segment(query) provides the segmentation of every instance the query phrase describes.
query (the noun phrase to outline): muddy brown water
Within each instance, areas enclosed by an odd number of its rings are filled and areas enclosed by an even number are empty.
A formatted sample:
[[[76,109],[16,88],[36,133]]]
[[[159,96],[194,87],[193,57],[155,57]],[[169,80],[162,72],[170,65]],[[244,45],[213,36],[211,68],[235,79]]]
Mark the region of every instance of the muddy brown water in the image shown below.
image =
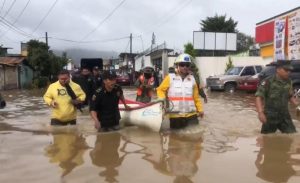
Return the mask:
[[[43,91],[6,91],[2,93],[7,101],[7,108],[0,110],[0,182],[7,183],[26,182],[35,183],[46,182],[50,183],[61,182],[79,183],[84,182],[119,182],[130,183],[137,182],[150,183],[154,182],[175,183],[205,182],[210,183],[230,182],[231,183],[283,182],[300,183],[300,133],[289,135],[275,134],[264,136],[259,134],[260,126],[255,110],[253,94],[248,94],[240,92],[233,94],[218,92],[209,93],[209,104],[204,104],[205,116],[201,121],[199,126],[178,131],[172,131],[165,129],[159,133],[149,131],[135,127],[126,127],[117,132],[97,133],[87,112],[78,115],[78,126],[52,127],[49,124],[50,111],[41,98]],[[294,107],[291,107],[291,113],[298,131],[300,131],[299,117],[295,115]],[[125,97],[133,99],[135,94],[133,90],[125,89]]]

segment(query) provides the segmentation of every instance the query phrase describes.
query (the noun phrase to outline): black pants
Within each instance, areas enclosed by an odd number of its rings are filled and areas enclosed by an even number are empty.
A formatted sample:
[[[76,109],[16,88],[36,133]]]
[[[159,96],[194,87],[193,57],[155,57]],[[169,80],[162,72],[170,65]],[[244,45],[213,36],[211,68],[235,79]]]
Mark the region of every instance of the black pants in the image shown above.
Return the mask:
[[[63,122],[57,119],[51,119],[51,125],[58,126],[74,125],[76,125],[76,119],[65,122]]]
[[[171,118],[170,119],[170,128],[173,129],[179,129],[187,127],[189,125],[195,125],[199,124],[199,123],[197,115],[192,115],[194,116],[187,117]]]

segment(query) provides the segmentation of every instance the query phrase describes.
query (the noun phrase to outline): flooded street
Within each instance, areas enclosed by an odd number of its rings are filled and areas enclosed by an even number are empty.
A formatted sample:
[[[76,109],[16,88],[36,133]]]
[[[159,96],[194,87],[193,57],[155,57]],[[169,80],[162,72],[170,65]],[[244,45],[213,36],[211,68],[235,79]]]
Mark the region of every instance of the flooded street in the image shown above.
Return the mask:
[[[250,94],[239,92],[235,94],[228,94],[221,92],[208,93],[208,104],[204,104],[205,116],[200,122],[199,127],[172,132],[166,129],[159,133],[149,131],[135,127],[127,127],[117,132],[97,133],[86,110],[82,115],[79,111],[78,126],[50,127],[50,110],[44,103],[42,99],[43,91],[6,91],[2,93],[8,104],[5,109],[0,110],[0,182],[12,183],[21,182],[39,183],[44,182],[68,182],[72,183],[93,182],[151,183],[155,182],[160,183],[195,183],[199,182],[214,183],[226,182],[234,183],[281,182],[300,183],[300,116],[296,116],[295,107],[291,107],[291,113],[298,131],[298,133],[290,135],[275,134],[264,136],[260,134],[260,123],[257,118],[254,101],[254,94]],[[126,88],[125,94],[128,99],[135,99],[135,91]]]

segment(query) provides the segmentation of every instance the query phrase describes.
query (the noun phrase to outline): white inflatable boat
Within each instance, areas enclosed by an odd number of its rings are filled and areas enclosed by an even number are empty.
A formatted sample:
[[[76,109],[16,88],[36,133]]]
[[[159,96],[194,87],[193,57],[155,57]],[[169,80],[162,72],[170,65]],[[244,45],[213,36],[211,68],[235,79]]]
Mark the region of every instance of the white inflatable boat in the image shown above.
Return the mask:
[[[157,101],[149,103],[146,104],[134,101],[128,100],[126,100],[126,104],[131,107],[130,108],[129,110],[125,109],[123,104],[120,101],[119,106],[121,117],[120,123],[126,125],[134,125],[139,127],[143,127],[157,132],[160,131],[163,120],[163,102],[161,101]]]

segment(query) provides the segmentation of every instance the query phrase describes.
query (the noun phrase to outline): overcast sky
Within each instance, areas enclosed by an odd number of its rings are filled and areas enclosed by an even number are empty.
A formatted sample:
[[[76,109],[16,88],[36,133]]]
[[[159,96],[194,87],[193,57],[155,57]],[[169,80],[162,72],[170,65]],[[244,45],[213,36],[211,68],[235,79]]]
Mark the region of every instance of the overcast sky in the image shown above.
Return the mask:
[[[186,0],[170,0],[166,1],[160,0],[0,0],[0,45],[13,48],[9,53],[18,53],[20,49],[20,41],[26,42],[32,38],[43,40],[44,42],[45,32],[48,32],[49,40],[49,46],[53,49],[82,48],[109,51],[129,52],[129,34],[133,33],[133,52],[140,52],[149,47],[151,43],[152,31],[156,36],[156,43],[160,44],[166,41],[168,47],[177,51],[183,49],[183,45],[188,42],[192,42],[193,35],[193,31],[200,29],[199,22],[209,16],[220,15],[226,14],[228,18],[231,17],[238,22],[237,30],[255,37],[255,24],[271,17],[300,6],[300,0]],[[59,40],[57,39],[63,39],[68,41]]]

